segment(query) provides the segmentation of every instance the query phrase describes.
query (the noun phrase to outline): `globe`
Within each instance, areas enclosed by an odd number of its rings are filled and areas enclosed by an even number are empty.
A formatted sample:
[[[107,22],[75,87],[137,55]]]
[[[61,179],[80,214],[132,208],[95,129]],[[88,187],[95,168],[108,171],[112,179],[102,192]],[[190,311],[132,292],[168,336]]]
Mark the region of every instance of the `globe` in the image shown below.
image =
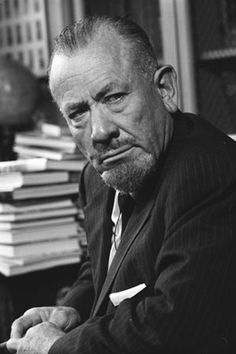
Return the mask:
[[[32,116],[37,106],[40,95],[40,87],[37,79],[32,72],[23,65],[18,62],[4,56],[0,56],[0,161],[13,160],[17,158],[17,156],[13,150],[14,140],[14,135],[17,130],[21,130],[28,129],[33,123]]]
[[[22,64],[4,56],[0,56],[0,126],[16,126],[20,127],[31,123],[30,122],[40,96],[40,89],[38,81],[34,74]]]

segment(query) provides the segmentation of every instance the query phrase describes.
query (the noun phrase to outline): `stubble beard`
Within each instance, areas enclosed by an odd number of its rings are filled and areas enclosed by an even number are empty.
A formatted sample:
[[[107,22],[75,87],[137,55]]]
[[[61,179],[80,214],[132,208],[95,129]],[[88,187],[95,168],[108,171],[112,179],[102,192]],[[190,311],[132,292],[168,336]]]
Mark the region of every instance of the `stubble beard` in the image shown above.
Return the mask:
[[[108,171],[104,171],[101,176],[105,183],[109,186],[119,191],[126,193],[134,193],[138,192],[141,188],[145,180],[150,174],[153,170],[156,163],[153,155],[147,153],[139,156],[136,160],[129,161],[119,164],[118,166]]]

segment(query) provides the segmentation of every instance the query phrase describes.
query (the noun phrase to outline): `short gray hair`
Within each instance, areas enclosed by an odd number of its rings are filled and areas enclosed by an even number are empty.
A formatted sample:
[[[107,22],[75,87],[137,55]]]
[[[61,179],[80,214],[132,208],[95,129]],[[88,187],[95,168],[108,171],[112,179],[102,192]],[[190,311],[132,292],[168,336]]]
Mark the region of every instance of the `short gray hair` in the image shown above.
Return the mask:
[[[92,16],[94,17],[86,17],[80,21],[66,27],[62,31],[55,39],[53,52],[51,58],[51,63],[55,54],[63,54],[67,56],[72,56],[77,49],[87,47],[101,29],[106,29],[114,30],[123,40],[128,42],[133,53],[136,63],[143,73],[153,75],[158,66],[156,54],[145,31],[137,24],[126,17]],[[50,73],[50,66],[49,71]]]

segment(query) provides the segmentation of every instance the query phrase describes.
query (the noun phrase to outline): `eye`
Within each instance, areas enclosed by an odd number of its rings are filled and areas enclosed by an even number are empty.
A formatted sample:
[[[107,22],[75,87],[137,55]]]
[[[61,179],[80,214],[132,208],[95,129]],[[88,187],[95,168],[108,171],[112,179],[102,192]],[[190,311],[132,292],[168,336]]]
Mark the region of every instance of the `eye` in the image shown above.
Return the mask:
[[[74,120],[78,118],[80,118],[87,112],[85,111],[77,111],[70,113],[68,117],[69,117],[70,120]]]
[[[108,104],[119,103],[125,98],[126,94],[122,92],[118,92],[120,93],[116,93],[106,96],[104,99],[104,103]]]
[[[73,121],[74,120],[78,120],[82,118],[88,111],[89,109],[88,105],[82,105],[76,109],[73,111],[72,111],[68,114],[68,118]]]

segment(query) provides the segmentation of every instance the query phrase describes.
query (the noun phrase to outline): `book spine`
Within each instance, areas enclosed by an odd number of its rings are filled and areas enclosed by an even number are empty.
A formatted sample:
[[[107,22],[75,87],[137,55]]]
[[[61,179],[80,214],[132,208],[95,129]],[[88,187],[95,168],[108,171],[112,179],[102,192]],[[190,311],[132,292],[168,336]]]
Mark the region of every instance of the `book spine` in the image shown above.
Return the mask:
[[[34,159],[29,159],[12,161],[8,161],[0,162],[0,174],[3,174],[11,172],[25,172],[42,171],[46,169],[47,165],[47,160],[44,158],[32,158]]]

